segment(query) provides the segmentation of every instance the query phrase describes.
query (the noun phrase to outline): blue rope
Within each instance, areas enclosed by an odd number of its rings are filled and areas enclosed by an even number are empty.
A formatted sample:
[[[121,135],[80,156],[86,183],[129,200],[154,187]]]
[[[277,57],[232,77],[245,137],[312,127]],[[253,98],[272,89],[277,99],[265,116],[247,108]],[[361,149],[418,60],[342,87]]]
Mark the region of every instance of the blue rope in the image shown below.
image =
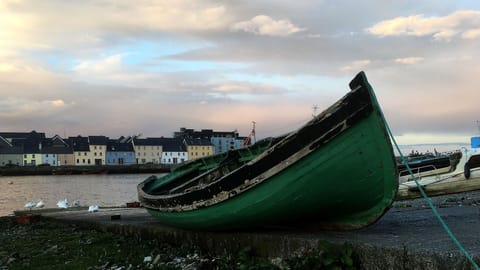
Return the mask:
[[[425,192],[423,188],[419,183],[416,177],[413,173],[405,158],[400,149],[383,115],[383,112],[381,112],[383,119],[389,135],[391,138],[396,148],[399,153],[403,163],[405,164],[407,169],[409,173],[412,177],[422,196],[432,210],[434,214],[448,235],[467,259],[473,266],[476,270],[480,270],[480,267],[476,263],[468,252],[464,248],[449,228],[440,215],[430,199]]]

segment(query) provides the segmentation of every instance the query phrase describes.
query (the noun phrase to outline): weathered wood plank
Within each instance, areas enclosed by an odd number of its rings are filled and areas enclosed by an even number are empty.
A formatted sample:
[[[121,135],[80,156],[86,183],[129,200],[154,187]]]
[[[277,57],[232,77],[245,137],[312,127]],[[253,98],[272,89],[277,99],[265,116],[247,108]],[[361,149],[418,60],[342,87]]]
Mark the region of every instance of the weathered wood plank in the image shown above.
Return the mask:
[[[476,190],[480,190],[480,177],[475,179],[460,180],[449,182],[441,182],[427,185],[423,187],[423,188],[428,196],[437,196],[456,193],[467,192]],[[399,189],[395,200],[407,200],[411,199],[420,198],[422,193],[417,189]]]

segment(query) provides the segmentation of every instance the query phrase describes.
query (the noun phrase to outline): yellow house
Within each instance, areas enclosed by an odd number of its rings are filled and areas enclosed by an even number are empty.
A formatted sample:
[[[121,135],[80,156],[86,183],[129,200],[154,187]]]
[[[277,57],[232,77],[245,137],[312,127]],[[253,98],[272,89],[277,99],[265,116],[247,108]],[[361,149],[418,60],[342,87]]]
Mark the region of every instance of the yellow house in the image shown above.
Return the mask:
[[[73,149],[74,161],[74,165],[77,166],[85,166],[92,165],[92,161],[90,157],[90,151],[88,143],[88,137],[76,136],[78,137],[69,137],[69,140]]]
[[[107,148],[108,137],[104,136],[89,136],[88,138],[89,150],[87,153],[87,161],[90,160],[91,164],[87,164],[90,165],[106,165],[105,161]]]
[[[69,137],[69,141],[73,148],[74,165],[79,166],[95,166],[106,165],[105,159],[106,155],[108,137],[104,136],[90,136],[86,137],[79,136],[75,137]]]
[[[149,163],[156,164],[161,164],[162,152],[163,154],[162,138],[133,138],[132,142],[133,142],[136,160],[136,164],[145,164]]]
[[[206,139],[194,138],[196,139],[189,138],[185,138],[184,141],[183,141],[187,149],[188,155],[189,160],[192,160],[204,157],[213,155],[214,153],[214,147],[212,143],[208,140]]]
[[[32,153],[30,150],[29,152],[31,153],[24,153],[23,158],[23,162],[24,166],[34,166],[42,164],[41,154],[39,153]]]

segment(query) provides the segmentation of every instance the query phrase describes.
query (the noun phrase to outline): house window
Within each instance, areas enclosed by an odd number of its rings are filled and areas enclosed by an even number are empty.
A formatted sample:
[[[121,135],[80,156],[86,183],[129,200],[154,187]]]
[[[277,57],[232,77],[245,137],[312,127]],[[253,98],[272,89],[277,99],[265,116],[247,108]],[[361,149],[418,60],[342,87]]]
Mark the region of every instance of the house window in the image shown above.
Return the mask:
[[[86,154],[88,153],[84,152],[84,156],[88,155]]]
[[[35,158],[35,154],[32,154],[32,158]]]
[[[48,154],[46,154],[46,157],[48,157]]]
[[[99,155],[102,156],[102,152],[100,152]]]
[[[97,146],[94,146],[95,151],[97,148]]]
[[[97,152],[94,152],[94,156],[97,156]]]
[[[76,161],[77,165],[78,164],[80,163],[78,158]]]
[[[90,164],[90,159],[89,160],[88,158],[87,163]]]
[[[85,159],[84,160],[83,158],[82,163],[85,164]]]
[[[27,158],[27,156],[28,155],[24,154],[24,158]]]

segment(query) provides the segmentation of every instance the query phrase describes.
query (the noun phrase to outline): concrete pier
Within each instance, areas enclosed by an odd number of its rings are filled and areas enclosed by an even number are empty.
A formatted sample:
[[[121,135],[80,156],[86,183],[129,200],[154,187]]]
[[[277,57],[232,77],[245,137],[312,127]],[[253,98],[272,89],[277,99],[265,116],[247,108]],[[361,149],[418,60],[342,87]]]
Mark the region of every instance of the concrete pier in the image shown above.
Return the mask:
[[[191,243],[205,249],[221,251],[225,248],[233,248],[241,246],[251,246],[262,255],[272,257],[288,257],[312,247],[317,247],[323,240],[341,244],[345,242],[351,243],[362,264],[362,269],[474,269],[449,237],[425,202],[421,200],[413,200],[395,204],[378,222],[366,228],[353,231],[319,231],[313,226],[298,228],[282,228],[237,232],[199,232],[175,229],[162,225],[148,214],[144,208],[101,208],[99,212],[90,213],[86,210],[59,210],[42,212],[43,217],[75,224],[82,227],[92,228],[102,231],[108,231],[145,238],[158,238],[163,241],[175,243]],[[454,195],[454,197],[437,197],[434,201],[441,216],[468,252],[480,263],[480,210],[478,205],[480,196],[477,192],[472,195]]]

